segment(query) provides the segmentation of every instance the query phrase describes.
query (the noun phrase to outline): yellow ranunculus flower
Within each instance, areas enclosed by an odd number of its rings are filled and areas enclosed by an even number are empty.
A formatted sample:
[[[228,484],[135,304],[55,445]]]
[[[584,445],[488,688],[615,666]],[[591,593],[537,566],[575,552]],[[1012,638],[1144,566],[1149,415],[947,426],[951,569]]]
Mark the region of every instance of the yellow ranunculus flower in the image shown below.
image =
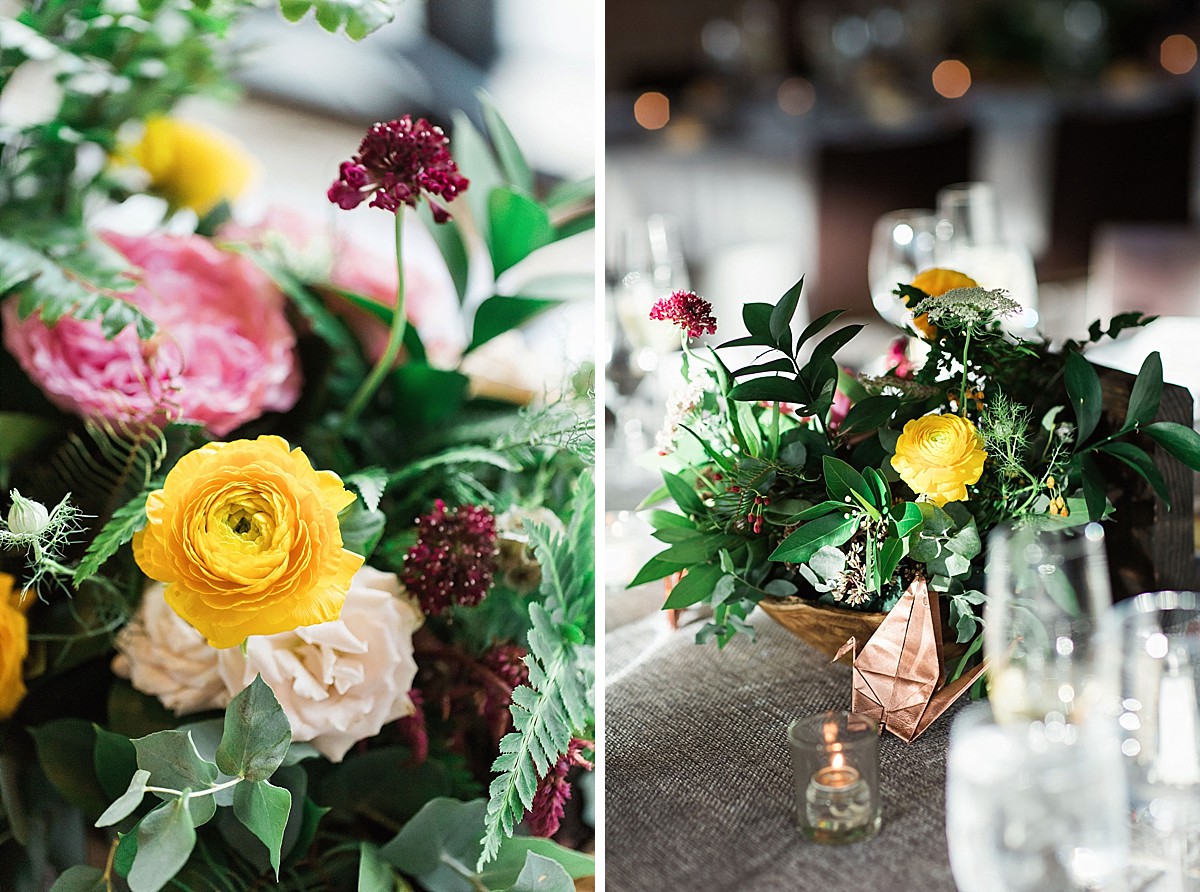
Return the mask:
[[[952,270],[940,268],[930,268],[918,274],[910,284],[931,297],[939,296],[951,290],[979,286],[976,281],[962,273]],[[913,318],[913,324],[917,331],[927,340],[933,341],[937,335],[937,330],[924,313]]]
[[[950,501],[965,501],[968,497],[966,486],[975,484],[981,476],[986,455],[980,434],[968,419],[951,414],[925,416],[907,422],[897,441],[895,454],[891,460],[892,466],[912,490],[939,507]]]
[[[28,652],[28,638],[27,619],[19,604],[19,594],[14,593],[14,579],[10,574],[0,573],[0,720],[9,718],[16,710],[26,693],[22,673],[24,660]]]
[[[147,527],[133,539],[134,556],[142,570],[152,579],[166,583],[166,603],[218,648],[236,646],[252,635],[268,635],[338,619],[351,580],[364,558],[344,549],[337,515],[355,499],[333,472],[314,470],[303,451],[272,435],[255,439],[209,444],[183,456],[167,476],[163,488],[151,494],[147,502]]]
[[[156,117],[148,120],[141,141],[130,148],[129,154],[150,176],[152,190],[163,196],[174,207],[189,207],[202,217],[214,209],[222,200],[231,201],[242,193],[249,184],[255,169],[254,162],[241,145],[230,136],[204,126],[167,117]]]

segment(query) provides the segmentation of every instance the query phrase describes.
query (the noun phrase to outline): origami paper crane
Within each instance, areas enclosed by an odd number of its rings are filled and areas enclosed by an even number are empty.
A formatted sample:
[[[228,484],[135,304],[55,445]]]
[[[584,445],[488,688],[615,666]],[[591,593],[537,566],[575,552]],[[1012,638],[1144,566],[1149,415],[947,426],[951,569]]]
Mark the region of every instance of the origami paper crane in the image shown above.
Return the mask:
[[[883,727],[906,742],[914,741],[967,690],[985,668],[983,664],[973,668],[949,685],[944,685],[945,672],[941,621],[936,593],[930,592],[924,579],[917,578],[909,587],[878,628],[853,658],[853,684],[852,711],[872,717]],[[836,653],[835,661],[858,648],[856,639],[852,638]]]

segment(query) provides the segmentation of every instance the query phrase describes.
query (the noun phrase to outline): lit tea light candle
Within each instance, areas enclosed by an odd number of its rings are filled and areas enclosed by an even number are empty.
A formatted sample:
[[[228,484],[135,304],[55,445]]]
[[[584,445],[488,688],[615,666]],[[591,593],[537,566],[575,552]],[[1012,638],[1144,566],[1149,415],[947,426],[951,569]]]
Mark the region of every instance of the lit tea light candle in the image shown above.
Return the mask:
[[[812,840],[823,843],[845,843],[871,837],[880,827],[880,799],[878,787],[878,732],[875,723],[861,716],[833,712],[810,719],[794,722],[789,730],[797,797],[796,818],[801,831]]]

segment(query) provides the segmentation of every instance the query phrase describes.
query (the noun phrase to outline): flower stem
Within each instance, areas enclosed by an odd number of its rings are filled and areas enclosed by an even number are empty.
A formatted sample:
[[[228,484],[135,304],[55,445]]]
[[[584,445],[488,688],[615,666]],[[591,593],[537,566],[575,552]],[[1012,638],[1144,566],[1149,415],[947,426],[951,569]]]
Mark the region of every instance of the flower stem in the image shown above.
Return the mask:
[[[968,326],[966,330],[963,355],[962,357],[963,373],[959,396],[959,413],[961,417],[966,418],[967,388],[968,356],[972,329]]]
[[[343,431],[358,418],[377,391],[383,380],[391,370],[402,346],[406,325],[404,268],[402,252],[403,206],[395,212],[395,252],[398,274],[397,298],[385,351],[371,370],[350,401],[340,423],[340,427]]]

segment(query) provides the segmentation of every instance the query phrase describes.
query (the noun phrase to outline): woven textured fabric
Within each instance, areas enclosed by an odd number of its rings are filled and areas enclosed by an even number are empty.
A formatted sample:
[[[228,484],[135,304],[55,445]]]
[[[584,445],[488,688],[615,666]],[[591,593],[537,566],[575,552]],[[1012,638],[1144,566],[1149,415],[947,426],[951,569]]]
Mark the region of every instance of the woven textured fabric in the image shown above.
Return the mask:
[[[605,887],[608,892],[697,889],[707,892],[857,892],[874,888],[926,892],[954,892],[945,834],[945,759],[949,728],[955,708],[910,745],[886,734],[881,743],[884,826],[874,840],[846,846],[819,846],[801,838],[792,821],[793,784],[785,730],[792,719],[850,705],[850,669],[832,664],[759,611],[750,618],[759,635],[756,644],[740,637],[723,650],[694,644],[695,625],[670,633],[661,616],[652,616],[606,636]]]

